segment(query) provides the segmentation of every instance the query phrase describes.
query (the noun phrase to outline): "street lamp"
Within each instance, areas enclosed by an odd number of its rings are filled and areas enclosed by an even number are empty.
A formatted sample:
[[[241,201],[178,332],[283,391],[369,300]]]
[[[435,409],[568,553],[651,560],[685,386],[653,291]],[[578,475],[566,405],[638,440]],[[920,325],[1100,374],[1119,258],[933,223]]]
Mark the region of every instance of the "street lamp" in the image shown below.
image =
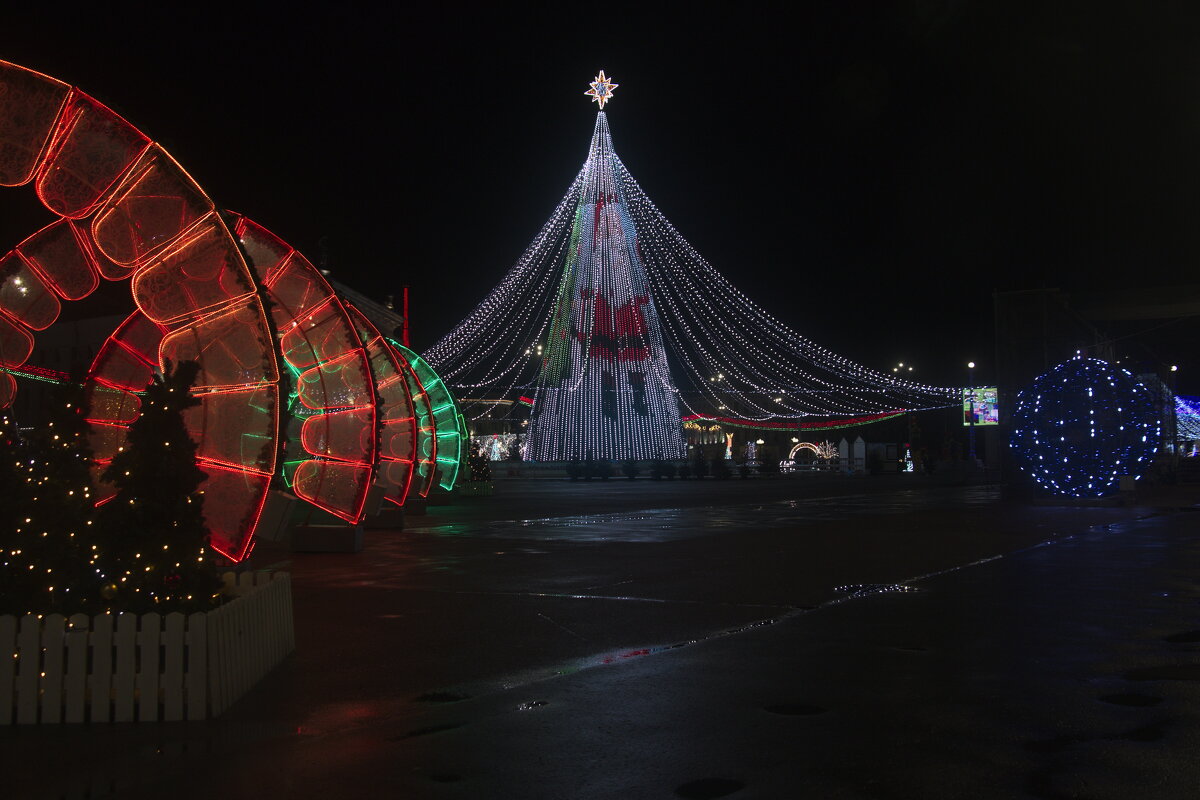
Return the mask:
[[[1172,399],[1169,405],[1169,413],[1170,427],[1169,433],[1171,444],[1171,453],[1177,453],[1179,445],[1178,440],[1178,421],[1177,406],[1174,400],[1176,389],[1176,374],[1178,371],[1178,365],[1172,364],[1169,368],[1169,389]]]
[[[968,393],[969,401],[969,457],[972,467],[976,462],[975,435],[974,386],[973,372],[976,365],[974,361],[968,361],[969,381]]]

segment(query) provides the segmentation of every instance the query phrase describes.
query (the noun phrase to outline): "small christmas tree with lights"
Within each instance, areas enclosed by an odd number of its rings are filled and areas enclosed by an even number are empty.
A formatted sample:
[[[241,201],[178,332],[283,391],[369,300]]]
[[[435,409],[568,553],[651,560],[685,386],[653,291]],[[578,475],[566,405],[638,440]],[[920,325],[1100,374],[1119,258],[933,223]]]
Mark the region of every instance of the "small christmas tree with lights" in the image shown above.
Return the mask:
[[[0,482],[4,483],[3,546],[3,610],[10,613],[72,613],[89,610],[89,602],[99,581],[96,563],[97,550],[91,538],[93,503],[90,471],[91,456],[85,398],[79,383],[71,381],[58,386],[48,407],[50,418],[22,443],[7,418],[0,436]]]
[[[479,445],[472,445],[468,461],[471,482],[486,482],[491,480],[492,474],[489,460]]]
[[[200,402],[188,393],[200,369],[196,362],[186,361],[173,370],[169,361],[162,375],[156,375],[142,397],[141,413],[128,430],[127,442],[101,477],[117,487],[117,494],[99,509],[95,527],[103,552],[102,568],[107,579],[100,592],[110,609],[139,612],[163,609],[186,611],[205,610],[219,600],[219,581],[209,555],[208,532],[202,512],[203,493],[198,488],[207,476],[196,464],[196,447],[184,425],[182,412]]]
[[[8,555],[7,547],[15,530],[18,510],[16,499],[23,490],[22,451],[21,442],[14,422],[7,412],[0,413],[0,497],[7,498],[7,502],[0,503],[0,548],[0,555]],[[0,559],[1,564],[8,559]]]
[[[27,581],[28,563],[27,548],[32,545],[31,537],[21,531],[24,508],[22,498],[26,489],[26,471],[28,458],[13,421],[7,412],[0,415],[0,494],[5,500],[0,506],[0,613],[24,613],[26,591],[22,591]]]

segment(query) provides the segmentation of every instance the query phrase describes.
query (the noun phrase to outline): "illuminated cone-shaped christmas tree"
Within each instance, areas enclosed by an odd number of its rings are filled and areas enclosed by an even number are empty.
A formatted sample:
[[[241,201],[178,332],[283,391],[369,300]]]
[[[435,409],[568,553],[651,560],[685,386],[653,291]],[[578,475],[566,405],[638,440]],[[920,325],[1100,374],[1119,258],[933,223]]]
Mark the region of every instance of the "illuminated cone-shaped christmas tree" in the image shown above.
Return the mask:
[[[614,153],[605,114],[599,112],[588,158],[579,182],[579,193],[551,326],[544,347],[530,427],[528,457],[535,460],[560,460],[589,457],[618,460],[684,456],[677,398],[667,364],[656,309],[639,250],[637,234],[627,206],[620,164]]]
[[[883,419],[908,411],[949,406],[959,401],[960,389],[922,384],[861,365],[816,344],[766,312],[703,259],[647,196],[614,152],[605,111],[598,113],[587,161],[552,214],[516,263],[476,309],[423,355],[459,395],[466,418],[527,424],[526,458],[533,460],[683,458],[685,451],[681,423],[702,418],[749,428],[843,427]],[[603,109],[617,86],[601,72],[586,93]]]

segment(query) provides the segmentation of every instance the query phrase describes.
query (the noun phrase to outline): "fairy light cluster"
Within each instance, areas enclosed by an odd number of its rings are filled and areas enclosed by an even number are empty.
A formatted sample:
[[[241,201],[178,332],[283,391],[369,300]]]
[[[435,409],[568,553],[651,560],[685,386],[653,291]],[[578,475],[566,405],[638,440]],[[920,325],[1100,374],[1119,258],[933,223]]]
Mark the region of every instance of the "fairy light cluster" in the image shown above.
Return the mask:
[[[96,511],[96,540],[104,544],[107,555],[99,560],[105,581],[100,588],[100,595],[109,606],[138,613],[166,608],[173,610],[204,610],[219,601],[220,582],[208,554],[209,531],[203,516],[205,493],[200,487],[208,475],[197,466],[196,447],[184,425],[183,412],[201,403],[188,392],[200,371],[197,362],[186,362],[156,375],[146,388],[140,416],[129,427],[126,445],[112,460],[103,475],[118,491]]]
[[[83,387],[73,380],[61,383],[48,407],[48,421],[22,439],[6,418],[0,432],[0,486],[6,501],[0,509],[0,611],[7,613],[95,613],[205,610],[219,600],[219,585],[207,545],[199,485],[206,475],[195,466],[195,447],[184,427],[181,411],[197,403],[188,393],[188,382],[195,377],[194,361],[189,371],[161,376],[143,392],[143,412],[130,428],[129,440],[105,471],[119,492],[107,502],[97,503],[87,399]]]
[[[513,433],[500,433],[487,435],[470,436],[470,447],[472,451],[477,451],[489,461],[503,461],[511,459],[515,448],[518,452],[523,445],[524,435]]]
[[[1054,494],[1076,497],[1100,497],[1116,492],[1122,476],[1141,477],[1158,447],[1161,425],[1153,395],[1128,372],[1104,361],[1079,355],[1046,372],[1018,395],[1013,414],[1010,448],[1020,469],[1030,475],[1039,486]]]
[[[810,341],[764,311],[705,260],[673,226],[640,187],[614,152],[605,112],[599,111],[587,161],[544,226],[512,269],[473,312],[425,354],[446,380],[469,396],[490,399],[534,396],[530,437],[530,459],[583,457],[590,447],[600,457],[602,442],[618,441],[613,458],[646,457],[675,452],[679,415],[721,416],[751,422],[873,415],[954,405],[959,389],[925,384],[862,366]],[[627,324],[646,345],[645,386],[654,386],[655,400],[648,410],[658,428],[620,434],[594,414],[605,391],[603,359],[589,358],[610,334],[624,335]],[[608,363],[618,362],[608,392],[615,386],[620,421],[623,408],[632,408],[633,389],[616,374],[627,371],[632,346],[627,340],[624,363],[619,342]],[[465,411],[475,418],[494,407],[481,405]]]
[[[1175,396],[1175,403],[1178,440],[1184,442],[1200,442],[1200,397],[1188,396]]]
[[[67,387],[59,391],[71,395],[44,425],[22,441],[7,415],[0,422],[0,453],[4,503],[0,516],[0,586],[4,587],[0,604],[7,613],[73,611],[87,606],[87,588],[102,577],[97,562],[102,554],[92,535],[92,491],[89,470],[88,427],[78,403],[78,387]]]

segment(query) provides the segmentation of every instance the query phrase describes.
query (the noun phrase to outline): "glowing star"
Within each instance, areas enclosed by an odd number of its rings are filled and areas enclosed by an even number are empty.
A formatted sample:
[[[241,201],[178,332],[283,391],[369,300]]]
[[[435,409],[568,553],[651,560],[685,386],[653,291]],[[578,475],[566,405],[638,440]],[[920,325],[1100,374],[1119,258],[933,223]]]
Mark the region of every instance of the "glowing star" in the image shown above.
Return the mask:
[[[604,71],[601,69],[595,80],[590,83],[590,89],[584,94],[592,97],[593,101],[598,102],[600,109],[603,109],[605,103],[612,98],[613,90],[620,85],[610,81],[605,75]]]

